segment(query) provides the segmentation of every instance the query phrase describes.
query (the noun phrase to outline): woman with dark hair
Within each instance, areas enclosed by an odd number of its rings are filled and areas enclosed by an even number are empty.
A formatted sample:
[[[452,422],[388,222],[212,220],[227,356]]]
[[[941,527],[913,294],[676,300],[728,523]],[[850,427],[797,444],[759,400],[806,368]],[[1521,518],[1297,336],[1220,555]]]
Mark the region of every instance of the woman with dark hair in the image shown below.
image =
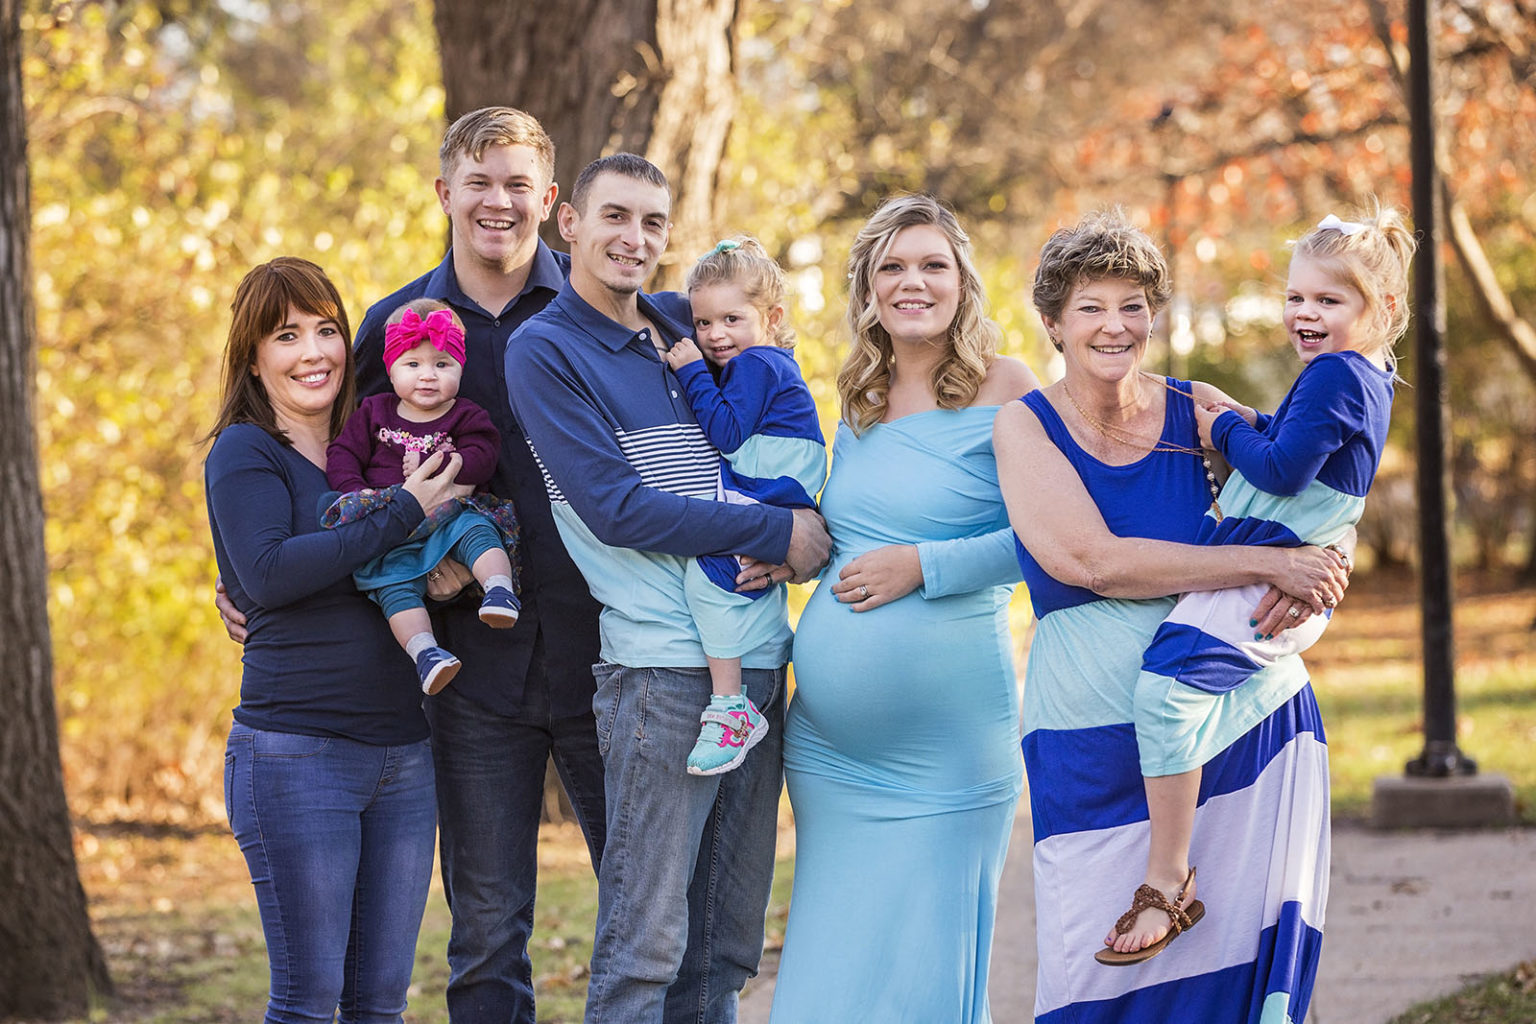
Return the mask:
[[[1018,576],[991,449],[991,424],[1000,405],[1039,385],[1027,366],[996,353],[1000,330],[989,319],[969,240],[951,211],[927,196],[905,196],[882,203],[860,232],[851,250],[848,320],[854,343],[837,380],[843,411],[821,507],[833,540],[831,563],[799,622],[794,649],[797,688],[787,714],[784,757],[796,822],[796,869],[791,909],[772,1013],[782,1021],[914,1021],[977,1024],[991,1021],[986,991],[998,885],[1022,782],[1007,602]]]
[[[454,482],[461,457],[434,455],[406,480],[397,499],[379,512],[333,530],[320,528],[327,448],[353,409],[354,369],[348,320],[335,288],[316,264],[283,256],[249,271],[237,290],[223,369],[223,399],[205,469],[208,510],[218,568],[230,598],[247,620],[240,702],[234,710],[225,761],[225,800],[230,825],[247,861],[261,914],[272,976],[265,1022],[331,1020],[339,1007],[342,1022],[401,1021],[433,864],[436,807],[428,732],[414,671],[394,648],[385,619],[351,581],[354,570],[401,543],[428,511],[471,490]]]

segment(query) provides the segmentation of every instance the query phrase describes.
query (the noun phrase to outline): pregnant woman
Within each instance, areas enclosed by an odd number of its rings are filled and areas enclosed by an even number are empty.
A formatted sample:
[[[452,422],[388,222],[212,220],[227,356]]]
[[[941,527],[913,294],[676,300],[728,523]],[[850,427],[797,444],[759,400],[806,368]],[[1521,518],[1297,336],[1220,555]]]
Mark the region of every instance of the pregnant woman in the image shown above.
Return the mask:
[[[887,200],[860,231],[850,255],[850,325],[855,342],[838,379],[843,414],[821,507],[833,539],[832,562],[799,623],[793,654],[798,687],[786,721],[785,762],[797,833],[797,865],[786,941],[772,1010],[775,1021],[937,1021],[974,1024],[990,1021],[986,992],[997,888],[1022,781],[1016,692],[1006,618],[1010,589],[1019,578],[989,438],[998,406],[1039,385],[1024,364],[994,354],[999,331],[989,320],[967,238],[951,212],[927,196]]]

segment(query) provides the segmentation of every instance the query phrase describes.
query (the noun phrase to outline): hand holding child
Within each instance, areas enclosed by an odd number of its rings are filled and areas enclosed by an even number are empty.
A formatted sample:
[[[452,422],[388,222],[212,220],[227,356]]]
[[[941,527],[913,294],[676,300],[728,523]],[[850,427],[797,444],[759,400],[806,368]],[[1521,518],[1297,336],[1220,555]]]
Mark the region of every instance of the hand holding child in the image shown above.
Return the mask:
[[[456,478],[462,464],[462,456],[457,453],[446,455],[440,452],[433,452],[404,482],[403,489],[415,497],[425,513],[429,515],[440,505],[445,502],[470,496],[475,489],[469,485],[456,483]]]
[[[1226,411],[1225,407],[1215,403],[1195,401],[1194,412],[1197,424],[1197,430],[1200,443],[1203,448],[1214,450],[1215,446],[1212,439],[1212,430],[1214,422],[1222,412]]]

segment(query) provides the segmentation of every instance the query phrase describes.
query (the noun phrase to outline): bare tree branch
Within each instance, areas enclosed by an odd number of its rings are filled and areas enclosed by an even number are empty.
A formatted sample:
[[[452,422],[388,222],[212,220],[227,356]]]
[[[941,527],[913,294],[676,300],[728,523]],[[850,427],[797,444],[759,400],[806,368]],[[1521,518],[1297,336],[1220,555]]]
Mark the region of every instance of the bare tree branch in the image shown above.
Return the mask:
[[[1536,384],[1536,330],[1529,321],[1518,314],[1501,286],[1464,209],[1455,199],[1442,176],[1442,199],[1451,242],[1458,259],[1474,286],[1474,292],[1484,310],[1497,329],[1500,337],[1507,344],[1528,377]]]

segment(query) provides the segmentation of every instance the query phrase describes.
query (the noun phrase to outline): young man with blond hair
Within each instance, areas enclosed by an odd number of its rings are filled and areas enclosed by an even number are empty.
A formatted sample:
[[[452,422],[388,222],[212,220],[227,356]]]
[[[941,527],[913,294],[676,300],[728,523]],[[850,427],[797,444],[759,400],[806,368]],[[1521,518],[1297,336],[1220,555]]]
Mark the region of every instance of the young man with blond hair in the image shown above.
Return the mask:
[[[466,362],[460,394],[488,410],[502,438],[500,461],[489,489],[515,503],[521,524],[522,614],[512,630],[485,630],[469,597],[445,604],[437,613],[438,635],[464,664],[453,685],[426,701],[437,776],[442,876],[453,919],[449,948],[448,1007],[453,1024],[535,1024],[529,942],[532,930],[545,765],[552,755],[586,837],[595,869],[605,843],[603,778],[592,709],[598,609],[555,529],[540,474],[509,405],[504,356],[513,331],[547,304],[565,283],[570,260],[546,247],[537,234],[557,199],[554,145],[536,118],[512,107],[487,107],[463,115],[449,128],[442,143],[436,192],[451,227],[451,249],[437,267],[371,307],[358,332],[356,350],[361,395],[389,388],[382,357],[384,320],[400,304],[422,296],[443,300],[458,313],[466,327]],[[471,581],[457,566],[444,566],[440,591]]]
[[[426,296],[451,305],[466,327],[466,363],[460,394],[488,410],[502,438],[500,461],[489,489],[516,504],[521,526],[522,615],[511,630],[489,630],[477,619],[475,599],[467,595],[434,608],[434,632],[464,663],[453,685],[426,700],[437,784],[442,876],[452,915],[447,1002],[453,1024],[535,1024],[530,943],[545,765],[552,756],[587,840],[595,870],[601,862],[605,823],[603,776],[592,709],[598,609],[556,530],[537,466],[509,405],[504,356],[513,331],[547,304],[564,285],[571,261],[543,244],[537,233],[555,203],[554,146],[537,119],[513,107],[488,107],[466,113],[451,125],[442,142],[436,192],[451,229],[451,249],[435,268],[370,307],[355,342],[360,398],[389,389],[383,358],[385,320],[400,304]],[[445,562],[428,577],[430,596],[453,599],[472,578],[464,567]],[[244,641],[243,620],[223,596],[218,603],[233,638]]]

